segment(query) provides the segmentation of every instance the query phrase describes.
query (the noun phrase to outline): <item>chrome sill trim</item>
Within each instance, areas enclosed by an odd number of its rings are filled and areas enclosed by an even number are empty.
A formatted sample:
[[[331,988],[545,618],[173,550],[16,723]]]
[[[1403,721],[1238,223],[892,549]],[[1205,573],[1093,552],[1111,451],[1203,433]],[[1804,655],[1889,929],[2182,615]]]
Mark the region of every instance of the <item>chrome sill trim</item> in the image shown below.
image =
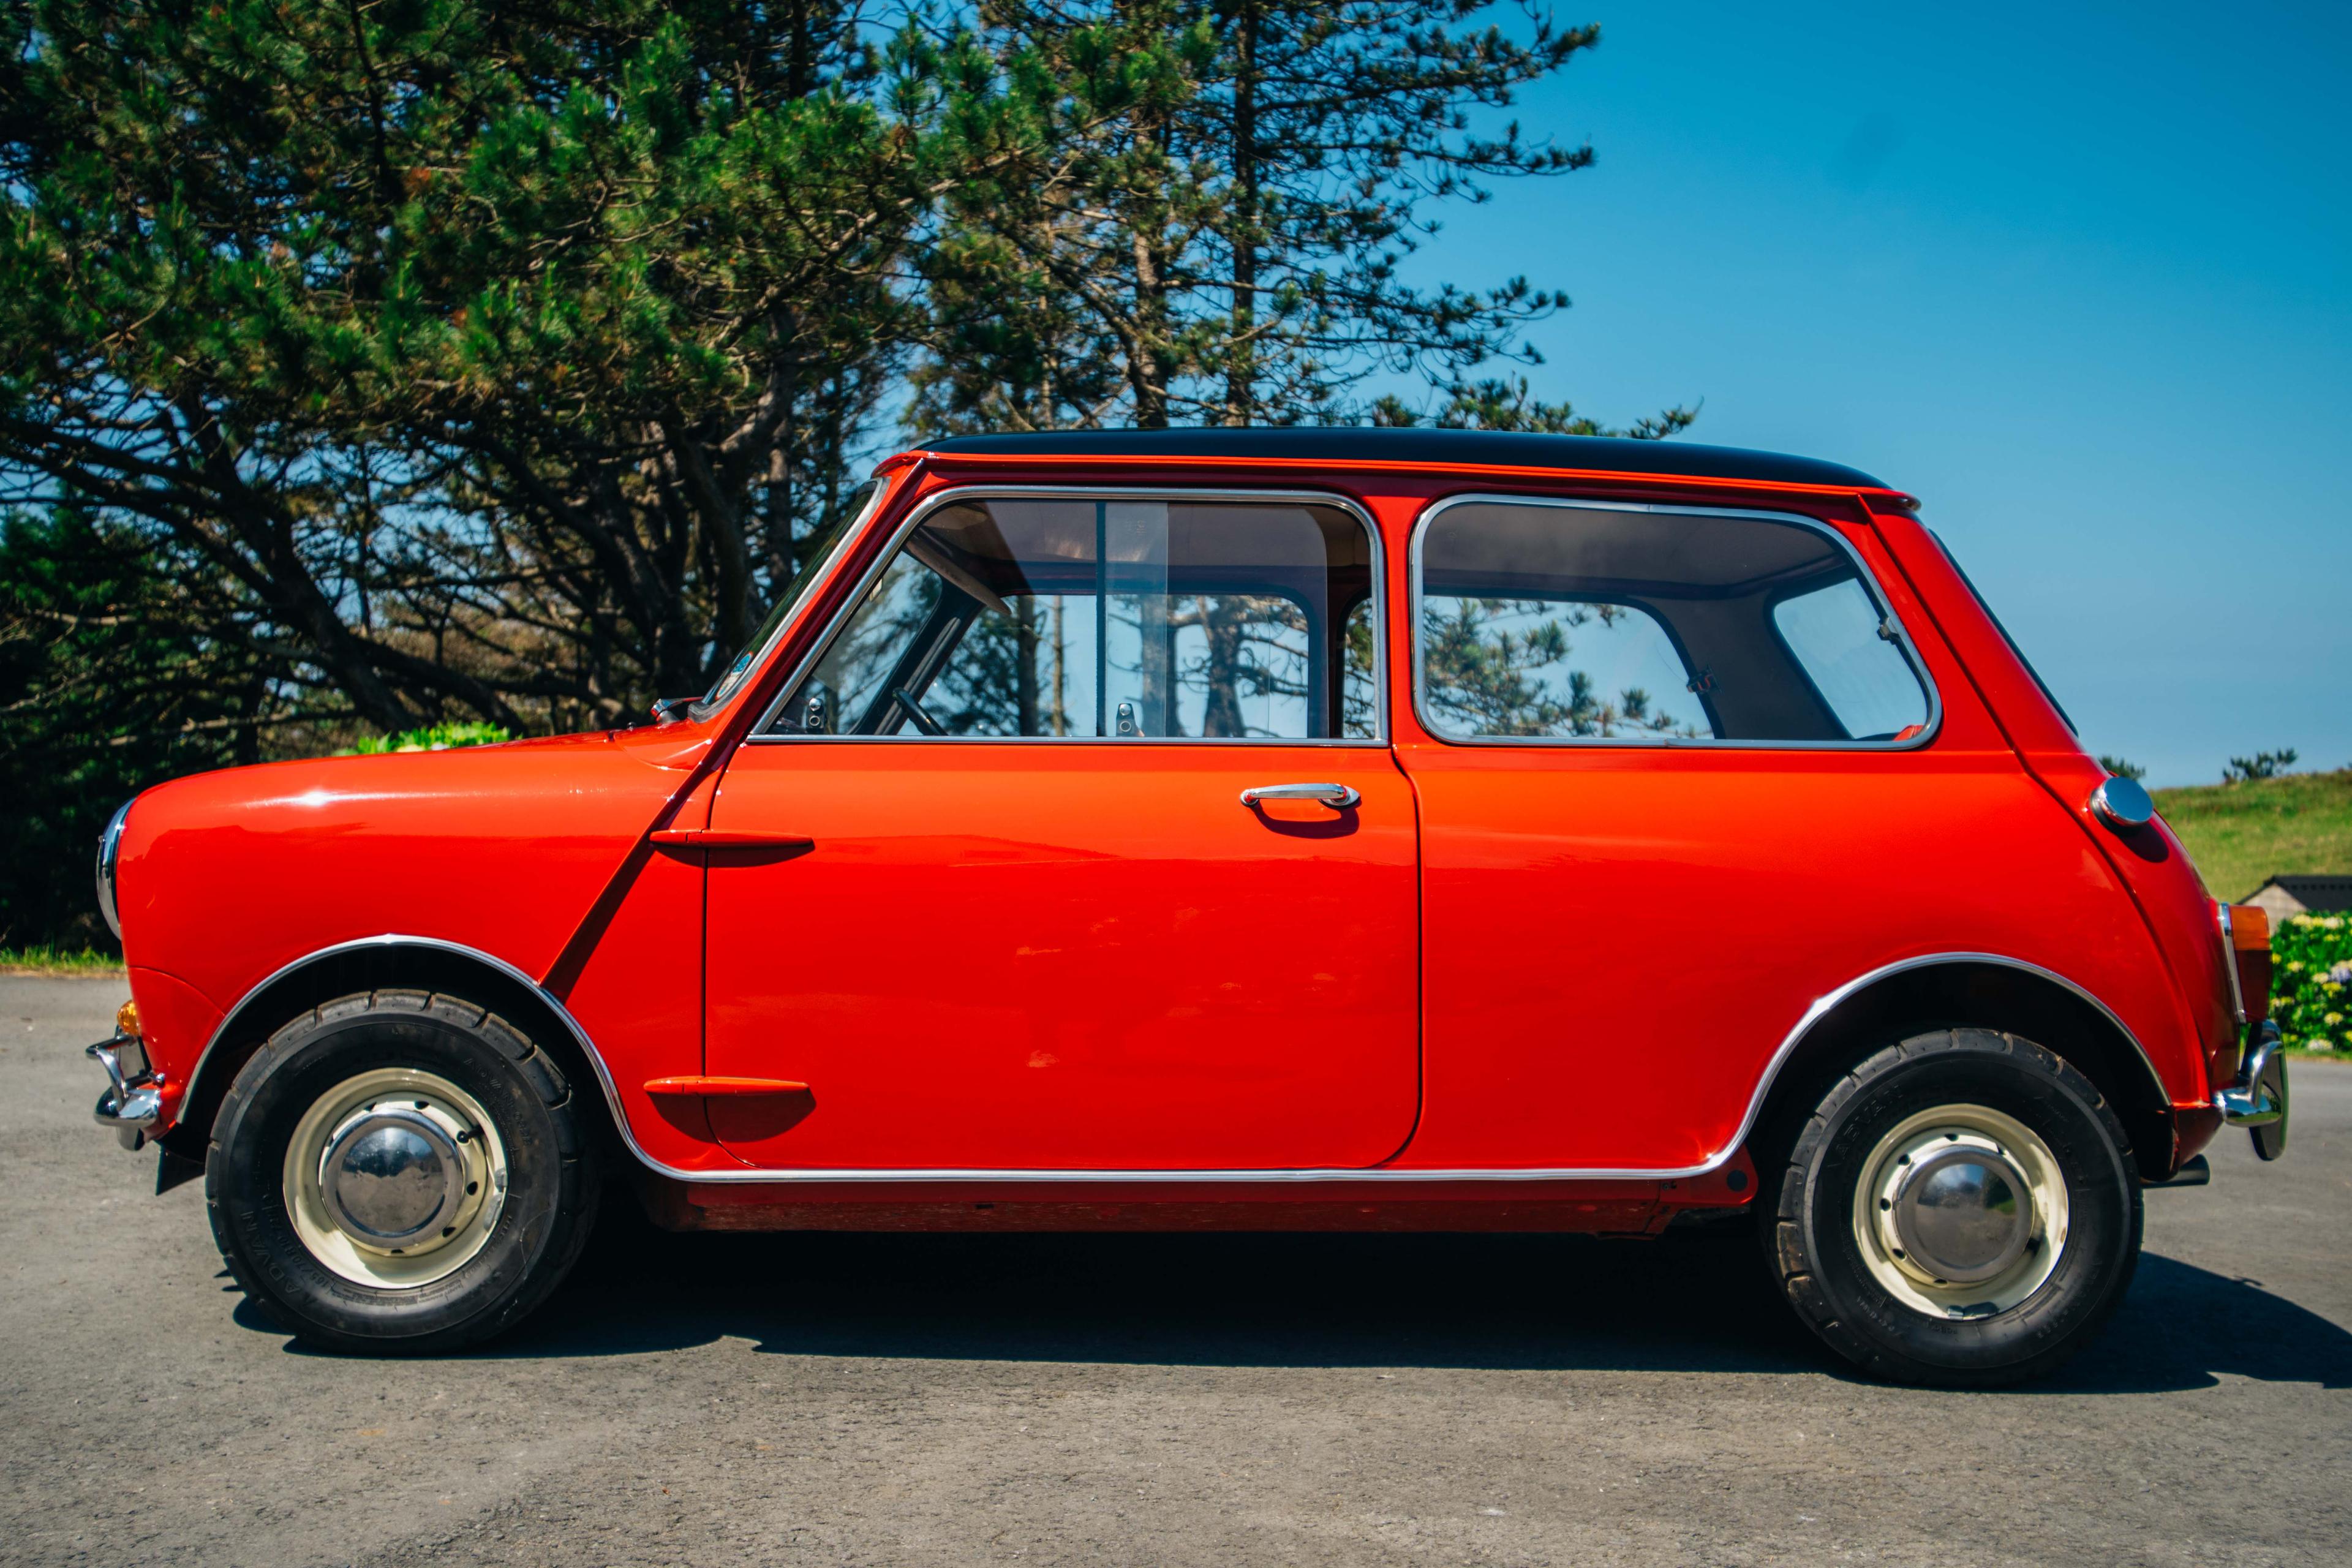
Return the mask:
[[[1456,1168],[1336,1167],[1204,1169],[1013,1168],[951,1167],[889,1168],[762,1168],[717,1173],[662,1172],[690,1182],[789,1185],[887,1184],[1320,1184],[1381,1183],[1514,1183],[1617,1180],[1643,1182],[1699,1176],[1718,1168],[1725,1156],[1706,1163],[1680,1168]]]
[[[1896,961],[1859,975],[1817,998],[1790,1029],[1764,1068],[1735,1134],[1717,1152],[1696,1164],[1663,1167],[1328,1167],[1167,1170],[945,1167],[775,1168],[751,1167],[709,1172],[668,1166],[640,1146],[619,1100],[615,1080],[587,1033],[560,1001],[516,965],[478,949],[436,938],[387,933],[331,945],[285,965],[247,993],[226,1017],[186,1081],[198,1082],[204,1064],[252,996],[310,963],[352,951],[378,946],[417,946],[468,956],[529,987],[569,1030],[596,1076],[614,1126],[632,1157],[656,1175],[689,1184],[1334,1184],[1377,1183],[1511,1183],[1682,1180],[1710,1174],[1730,1160],[1752,1131],[1776,1076],[1812,1026],[1846,997],[1884,978],[1917,968],[1968,962],[2001,965],[2048,978],[2097,1007],[2134,1046],[2161,1094],[2163,1083],[2144,1047],[2109,1006],[2084,987],[2042,966],[1995,953],[1938,952]]]
[[[1013,736],[959,734],[932,736],[919,734],[850,735],[760,732],[745,736],[741,744],[773,745],[992,745],[1060,748],[1101,747],[1127,751],[1155,747],[1211,748],[1344,748],[1372,751],[1389,751],[1389,742],[1364,738],[1296,739],[1276,737],[1097,736]]]

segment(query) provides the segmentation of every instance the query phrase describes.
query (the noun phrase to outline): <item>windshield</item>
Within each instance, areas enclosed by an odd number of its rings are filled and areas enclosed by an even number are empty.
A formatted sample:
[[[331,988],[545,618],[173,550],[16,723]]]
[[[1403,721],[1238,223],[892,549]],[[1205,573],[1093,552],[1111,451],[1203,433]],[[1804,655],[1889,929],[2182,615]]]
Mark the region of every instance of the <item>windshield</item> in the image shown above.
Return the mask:
[[[812,584],[825,574],[824,570],[846,539],[853,538],[878,503],[884,489],[880,479],[867,480],[852,497],[851,503],[836,522],[815,541],[807,557],[808,563],[785,585],[745,648],[730,663],[708,693],[693,706],[695,716],[701,717],[736,693]]]

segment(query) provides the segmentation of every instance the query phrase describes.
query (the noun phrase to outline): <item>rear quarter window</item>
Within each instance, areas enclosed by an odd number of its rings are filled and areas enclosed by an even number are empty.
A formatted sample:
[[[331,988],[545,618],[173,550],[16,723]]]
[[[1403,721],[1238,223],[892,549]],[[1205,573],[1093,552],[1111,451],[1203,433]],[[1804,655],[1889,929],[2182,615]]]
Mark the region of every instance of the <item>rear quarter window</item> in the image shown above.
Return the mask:
[[[1430,730],[1448,740],[1884,746],[1915,741],[1932,723],[1933,696],[1916,658],[1858,558],[1825,527],[1769,515],[1483,499],[1442,506],[1425,521],[1414,548],[1416,698]]]

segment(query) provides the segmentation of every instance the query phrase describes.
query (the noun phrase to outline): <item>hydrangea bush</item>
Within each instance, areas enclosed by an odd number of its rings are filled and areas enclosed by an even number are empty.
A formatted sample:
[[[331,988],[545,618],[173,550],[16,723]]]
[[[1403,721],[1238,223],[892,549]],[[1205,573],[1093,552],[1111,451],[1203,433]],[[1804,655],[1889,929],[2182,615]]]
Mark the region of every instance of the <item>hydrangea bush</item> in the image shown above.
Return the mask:
[[[2352,920],[2341,915],[2304,914],[2290,918],[2273,932],[2274,973],[2272,1008],[2285,1044],[2313,1049],[2352,1050]]]

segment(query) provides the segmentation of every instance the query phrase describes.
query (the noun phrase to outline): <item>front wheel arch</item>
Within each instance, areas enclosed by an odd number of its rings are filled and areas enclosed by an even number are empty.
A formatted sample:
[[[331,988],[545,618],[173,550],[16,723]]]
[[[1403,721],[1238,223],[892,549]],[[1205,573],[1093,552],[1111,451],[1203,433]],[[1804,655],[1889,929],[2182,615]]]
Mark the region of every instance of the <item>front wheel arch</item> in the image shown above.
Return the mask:
[[[511,968],[475,950],[424,938],[387,937],[326,949],[278,972],[239,1001],[225,1018],[195,1068],[179,1121],[161,1141],[169,1153],[202,1163],[222,1101],[245,1063],[286,1023],[335,997],[378,989],[411,989],[464,998],[512,1022],[556,1063],[577,1091],[599,1166],[616,1170],[626,1147],[615,1121],[608,1077],[572,1020],[535,984]]]

